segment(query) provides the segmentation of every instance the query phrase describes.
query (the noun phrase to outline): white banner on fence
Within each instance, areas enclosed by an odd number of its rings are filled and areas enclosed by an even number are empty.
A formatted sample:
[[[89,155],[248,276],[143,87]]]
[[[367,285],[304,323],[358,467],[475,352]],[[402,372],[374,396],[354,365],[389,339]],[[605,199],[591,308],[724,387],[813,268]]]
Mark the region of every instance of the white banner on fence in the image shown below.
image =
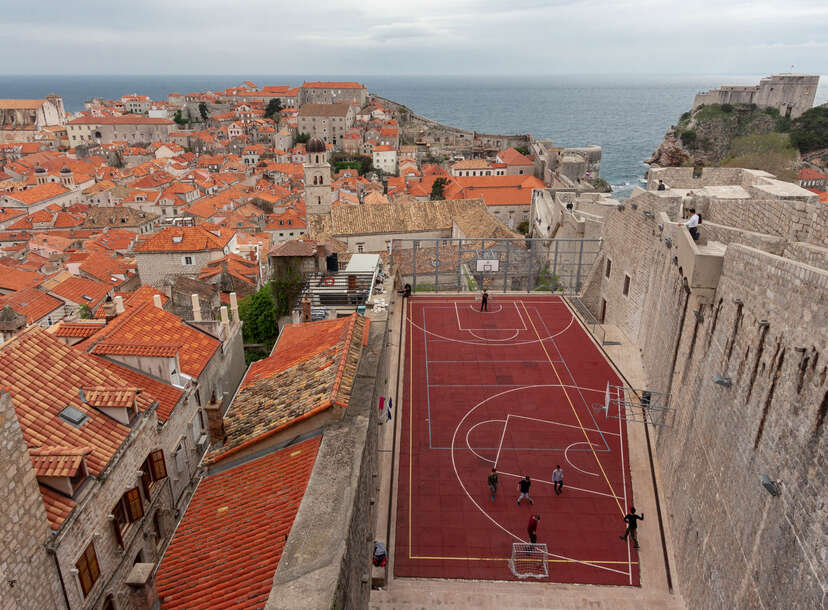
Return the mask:
[[[499,268],[499,259],[477,259],[477,272],[498,272]]]

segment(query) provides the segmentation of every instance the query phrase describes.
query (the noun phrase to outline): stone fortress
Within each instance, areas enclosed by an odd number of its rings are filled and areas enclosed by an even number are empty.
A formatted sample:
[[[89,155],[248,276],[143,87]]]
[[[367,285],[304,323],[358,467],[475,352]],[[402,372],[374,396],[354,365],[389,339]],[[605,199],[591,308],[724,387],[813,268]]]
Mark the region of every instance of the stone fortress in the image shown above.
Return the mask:
[[[693,104],[693,111],[702,105],[719,104],[755,104],[760,107],[776,108],[781,115],[796,118],[813,106],[819,79],[819,75],[789,74],[777,74],[760,80],[759,85],[749,86],[729,85],[696,94]]]
[[[713,168],[694,173],[693,168],[650,169],[646,190],[639,187],[625,203],[559,194],[535,199],[536,214],[554,226],[549,233],[559,236],[577,235],[578,229],[602,236],[602,247],[581,297],[601,324],[619,331],[640,353],[647,389],[668,394],[673,426],[655,429],[654,449],[661,476],[660,486],[675,557],[675,585],[688,607],[726,608],[825,607],[826,475],[824,464],[828,358],[828,209],[814,193],[757,170]],[[700,238],[695,242],[682,224],[692,207],[701,213]],[[661,179],[668,190],[656,190]]]

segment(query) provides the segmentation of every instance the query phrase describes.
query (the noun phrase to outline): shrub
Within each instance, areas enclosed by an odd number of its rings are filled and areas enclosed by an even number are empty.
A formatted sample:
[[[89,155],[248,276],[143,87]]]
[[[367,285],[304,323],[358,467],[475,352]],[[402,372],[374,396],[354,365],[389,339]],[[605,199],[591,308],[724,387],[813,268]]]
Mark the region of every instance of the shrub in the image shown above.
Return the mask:
[[[685,147],[692,148],[695,146],[696,138],[696,134],[695,130],[686,130],[681,132],[680,137],[682,143]]]
[[[527,235],[529,232],[529,225],[528,221],[521,221],[517,226],[517,231],[523,234],[523,235]]]
[[[691,116],[690,112],[685,112],[681,115],[680,120],[680,122],[689,121],[689,120]]]
[[[728,113],[732,112],[734,108],[733,105],[729,104],[730,103],[726,103],[721,105],[721,110],[726,113]]]
[[[819,106],[810,109],[792,121],[790,137],[791,143],[802,152],[806,152],[828,148],[828,106]]]

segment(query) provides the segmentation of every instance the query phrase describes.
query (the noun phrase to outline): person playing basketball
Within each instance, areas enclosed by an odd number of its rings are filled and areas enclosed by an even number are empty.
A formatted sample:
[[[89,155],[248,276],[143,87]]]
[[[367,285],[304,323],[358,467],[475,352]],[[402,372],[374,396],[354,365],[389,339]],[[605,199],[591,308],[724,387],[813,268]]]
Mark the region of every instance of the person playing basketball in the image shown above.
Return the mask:
[[[486,289],[484,289],[482,294],[480,311],[488,311],[487,305],[488,301],[488,294]]]

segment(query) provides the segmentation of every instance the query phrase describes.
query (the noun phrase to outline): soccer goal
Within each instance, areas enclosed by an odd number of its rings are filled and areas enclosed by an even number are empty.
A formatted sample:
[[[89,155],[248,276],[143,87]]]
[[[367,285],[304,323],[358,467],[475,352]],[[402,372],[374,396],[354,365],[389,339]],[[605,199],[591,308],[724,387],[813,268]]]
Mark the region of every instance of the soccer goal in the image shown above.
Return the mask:
[[[517,543],[513,543],[512,555],[509,561],[509,568],[516,577],[520,579],[533,578],[543,579],[548,577],[548,572],[547,561],[548,553],[546,544]]]

